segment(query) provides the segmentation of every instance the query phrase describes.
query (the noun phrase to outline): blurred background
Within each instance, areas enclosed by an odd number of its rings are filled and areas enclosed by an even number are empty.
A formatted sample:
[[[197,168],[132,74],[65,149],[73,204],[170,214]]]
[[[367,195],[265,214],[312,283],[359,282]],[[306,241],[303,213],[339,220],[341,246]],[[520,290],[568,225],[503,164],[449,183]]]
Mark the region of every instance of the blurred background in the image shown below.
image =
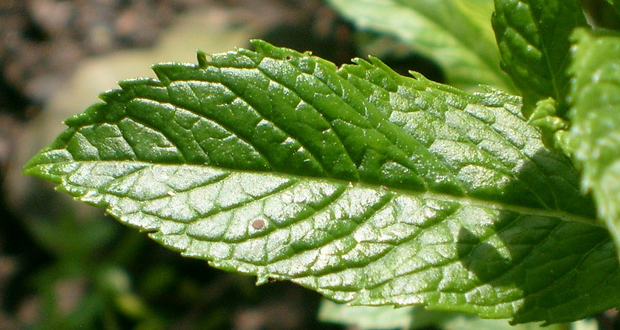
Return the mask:
[[[391,37],[358,30],[321,0],[0,0],[0,203],[0,330],[27,329],[235,329],[242,330],[283,329],[361,329],[355,325],[365,318],[376,320],[385,327],[402,328],[419,309],[392,309],[388,317],[372,315],[366,309],[341,311],[333,304],[322,302],[318,294],[286,282],[275,282],[256,287],[253,277],[231,274],[211,268],[204,261],[185,258],[158,245],[139,232],[103,215],[103,210],[76,203],[64,194],[54,192],[52,186],[42,180],[21,176],[21,168],[34,153],[49,144],[63,129],[62,121],[97,101],[97,94],[116,87],[117,80],[153,76],[149,65],[159,62],[194,62],[197,49],[213,54],[248,46],[251,38],[262,38],[276,45],[313,53],[338,64],[347,63],[354,57],[378,56],[399,73],[416,70],[433,80],[444,82],[444,75],[438,66]],[[617,312],[611,311],[580,329],[618,329]],[[601,0],[584,0],[592,17],[606,17]],[[435,329],[431,324],[446,315],[424,312],[420,328]],[[510,328],[505,321],[497,321],[486,329]],[[351,320],[348,325],[326,322],[344,318]],[[466,329],[461,325],[453,325],[453,329]],[[620,25],[617,21],[607,22],[613,26]]]
[[[203,261],[183,258],[149,240],[146,236],[103,215],[103,210],[75,203],[42,180],[24,177],[20,173],[23,164],[38,150],[50,143],[63,128],[62,120],[96,102],[98,93],[116,87],[116,81],[153,75],[148,67],[155,62],[195,62],[196,49],[212,53],[232,50],[236,47],[249,47],[249,38],[262,38],[274,44],[312,53],[340,64],[370,53],[384,58],[390,65],[403,73],[412,68],[436,80],[442,80],[442,73],[435,64],[413,53],[396,41],[367,32],[359,32],[321,0],[264,0],[133,0],[0,0],[0,179],[3,185],[0,201],[0,329],[234,329],[247,330],[270,329],[343,329],[347,327],[317,321],[320,295],[289,283],[270,283],[256,288],[253,277],[230,274],[211,268]]]

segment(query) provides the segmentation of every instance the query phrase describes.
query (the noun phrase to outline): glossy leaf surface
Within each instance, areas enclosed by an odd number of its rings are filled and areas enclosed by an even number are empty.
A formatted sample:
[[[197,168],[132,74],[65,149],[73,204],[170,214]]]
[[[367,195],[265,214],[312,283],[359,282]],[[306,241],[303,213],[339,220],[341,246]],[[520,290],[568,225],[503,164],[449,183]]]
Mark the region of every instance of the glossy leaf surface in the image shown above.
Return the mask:
[[[532,112],[537,101],[551,97],[555,99],[559,106],[558,115],[563,116],[566,110],[565,99],[568,93],[569,83],[567,69],[570,62],[569,49],[570,45],[569,36],[576,27],[587,25],[580,0],[495,0],[495,11],[492,22],[501,55],[501,66],[510,76],[515,84],[520,90],[524,99],[524,107],[523,112],[527,117]]]
[[[620,278],[615,250],[607,231],[595,225],[592,203],[579,193],[579,177],[567,159],[544,148],[538,131],[526,123],[519,113],[520,99],[494,91],[472,94],[431,82],[421,76],[401,77],[374,58],[338,68],[325,60],[255,41],[256,52],[241,50],[223,54],[199,55],[199,64],[161,64],[153,67],[159,79],[121,82],[122,89],[101,95],[105,101],[66,121],[69,128],[27,164],[25,172],[52,180],[79,200],[101,206],[120,221],[147,231],[153,239],[188,256],[205,259],[216,268],[256,275],[260,284],[272,279],[291,280],[336,300],[361,305],[404,305],[423,304],[436,309],[472,312],[487,318],[512,318],[517,322],[539,321],[556,322],[578,319],[619,304]]]

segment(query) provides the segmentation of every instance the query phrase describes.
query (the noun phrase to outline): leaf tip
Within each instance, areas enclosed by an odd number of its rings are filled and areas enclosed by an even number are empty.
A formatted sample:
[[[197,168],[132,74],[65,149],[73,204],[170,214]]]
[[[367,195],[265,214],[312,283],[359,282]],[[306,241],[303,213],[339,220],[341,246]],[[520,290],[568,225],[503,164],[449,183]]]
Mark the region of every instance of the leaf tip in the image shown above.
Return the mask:
[[[37,156],[35,156],[29,160],[28,161],[28,162],[23,166],[21,174],[31,176],[35,177],[39,177],[41,175],[40,171],[37,166],[38,164],[38,160],[36,160]]]
[[[251,38],[250,43],[254,48],[254,49],[258,51],[258,50],[265,45],[269,45],[267,42],[261,39],[252,39]]]
[[[205,52],[200,50],[197,51],[197,56],[198,66],[202,69],[207,68],[209,65],[211,56]]]
[[[22,174],[46,180],[56,184],[61,184],[61,179],[59,176],[49,173],[49,171],[44,168],[45,161],[42,158],[41,154],[37,154],[31,159],[26,163],[22,169]]]
[[[264,274],[258,274],[256,278],[256,280],[255,285],[258,286],[269,283],[270,282],[274,280],[268,276]]]
[[[165,85],[169,84],[171,80],[169,76],[166,71],[166,65],[162,64],[156,64],[151,67],[151,68],[156,75],[159,81]],[[126,90],[125,86],[121,83],[127,83],[128,81],[124,81],[123,82],[119,82],[120,87]],[[132,81],[130,80],[129,80],[130,83]]]
[[[576,27],[572,32],[570,36],[570,41],[573,43],[577,42],[582,39],[584,38],[588,38],[589,37],[589,33],[587,32],[592,31],[592,30],[582,27]]]
[[[271,57],[280,58],[285,58],[286,56],[287,55],[277,54],[280,50],[278,48],[261,39],[251,39],[250,42],[252,46],[256,53],[269,56]]]
[[[250,42],[252,46],[257,53],[269,55],[273,56],[275,52],[277,52],[283,50],[283,48],[279,48],[261,39],[251,39]]]
[[[251,39],[251,45],[255,48],[256,53],[270,57],[283,60],[290,60],[293,58],[308,57],[312,55],[312,51],[307,51],[303,53],[300,53],[292,49],[283,47],[278,47],[271,44],[263,40],[259,39]]]

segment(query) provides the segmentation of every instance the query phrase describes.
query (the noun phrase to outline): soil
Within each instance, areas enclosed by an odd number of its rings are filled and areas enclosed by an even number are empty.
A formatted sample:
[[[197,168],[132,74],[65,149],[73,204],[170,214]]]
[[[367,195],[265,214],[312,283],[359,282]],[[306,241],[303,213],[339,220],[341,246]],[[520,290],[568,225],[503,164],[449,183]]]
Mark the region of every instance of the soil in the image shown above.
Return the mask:
[[[318,0],[295,1],[291,0],[162,0],[1,0],[0,5],[0,184],[8,170],[15,153],[17,137],[24,132],[27,124],[41,112],[45,104],[72,74],[83,60],[125,49],[147,48],[156,44],[162,34],[179,15],[194,10],[209,8],[254,11],[260,6],[260,14],[247,16],[242,19],[259,19],[266,16],[280,21],[262,38],[279,45],[304,51],[310,49],[316,54],[341,64],[354,56],[349,24],[340,19],[326,4]],[[5,188],[0,194],[0,293],[0,329],[20,329],[40,317],[42,296],[36,294],[24,295],[16,292],[16,286],[40,270],[38,264],[49,265],[53,260],[50,252],[39,246],[25,225],[23,218],[7,208],[5,199],[14,187]],[[301,322],[313,322],[319,297],[297,287],[286,286],[277,290],[284,296],[271,298],[285,303],[276,308],[262,304],[240,307],[232,321],[237,329],[273,328],[273,324],[293,324],[289,328],[299,327]],[[85,289],[82,282],[58,286],[71,296]],[[293,315],[294,320],[284,319]]]
[[[142,48],[151,46],[156,43],[163,30],[181,13],[204,8],[245,8],[254,11],[258,5],[256,1],[227,0],[90,0],[72,1],[50,0],[2,0],[0,4],[0,164],[6,164],[11,147],[10,138],[19,132],[12,128],[36,116],[42,106],[71,74],[81,60],[88,57],[98,56],[126,48]],[[280,17],[282,22],[263,38],[278,44],[302,50],[313,49],[315,54],[332,58],[337,62],[344,62],[351,58],[348,25],[342,21],[321,1],[260,0],[260,11]],[[259,15],[246,19],[262,19]]]

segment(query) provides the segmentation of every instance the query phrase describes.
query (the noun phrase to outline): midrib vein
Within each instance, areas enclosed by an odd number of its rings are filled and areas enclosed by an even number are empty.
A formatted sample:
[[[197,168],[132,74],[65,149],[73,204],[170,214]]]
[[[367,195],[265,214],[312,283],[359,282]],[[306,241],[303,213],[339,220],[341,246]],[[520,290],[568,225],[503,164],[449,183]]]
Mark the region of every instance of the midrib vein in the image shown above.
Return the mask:
[[[603,224],[597,223],[595,219],[569,213],[565,211],[527,207],[477,199],[465,196],[457,196],[430,191],[413,191],[389,187],[389,186],[374,185],[361,182],[354,182],[327,177],[314,177],[278,172],[252,171],[248,170],[240,170],[197,164],[159,164],[142,161],[99,161],[76,161],[79,162],[88,163],[93,162],[102,163],[111,162],[109,163],[127,162],[147,164],[143,169],[152,166],[195,166],[202,167],[204,166],[223,171],[240,173],[274,175],[290,179],[330,182],[335,184],[344,186],[348,189],[355,188],[364,188],[374,190],[390,192],[400,195],[418,197],[422,199],[430,199],[448,202],[453,202],[468,206],[484,208],[502,211],[509,211],[523,214],[536,216],[558,218],[564,221],[580,222],[586,224],[605,228]]]

